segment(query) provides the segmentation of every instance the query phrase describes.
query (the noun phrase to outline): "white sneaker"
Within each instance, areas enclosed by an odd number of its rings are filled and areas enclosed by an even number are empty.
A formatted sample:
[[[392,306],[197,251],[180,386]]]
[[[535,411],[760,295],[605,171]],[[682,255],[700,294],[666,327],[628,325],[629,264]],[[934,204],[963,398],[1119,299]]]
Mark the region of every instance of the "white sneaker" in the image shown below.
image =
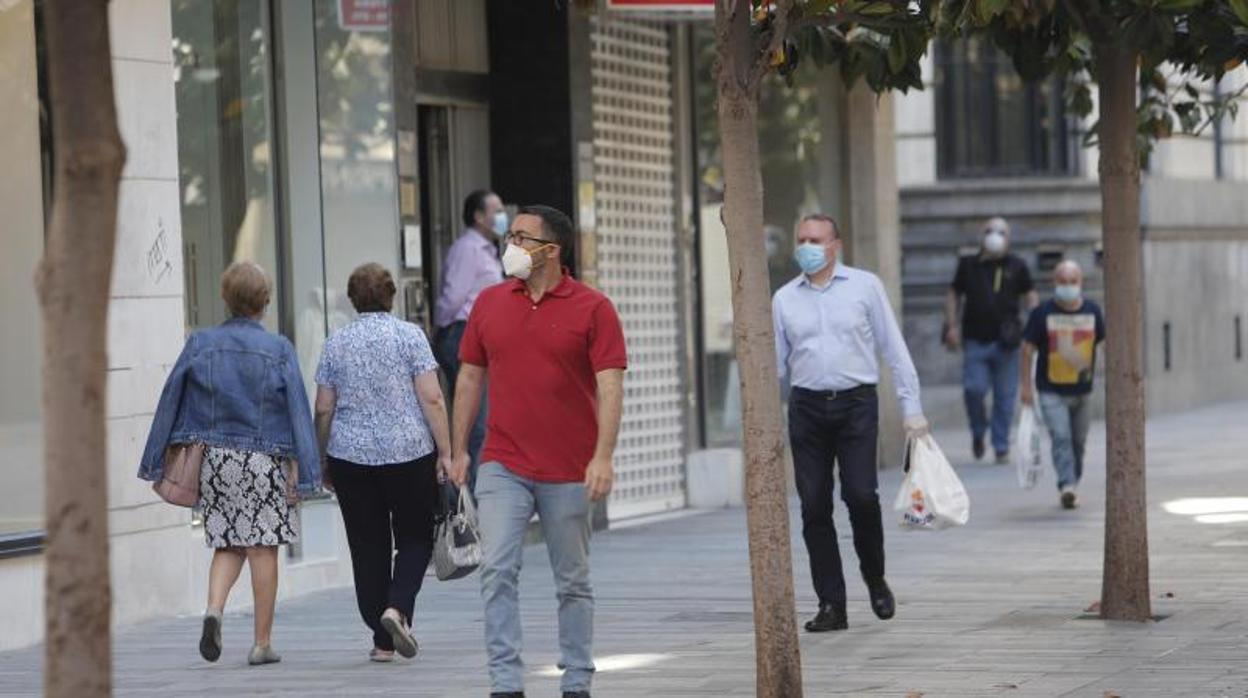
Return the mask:
[[[418,646],[402,616],[396,609],[388,608],[381,617],[381,624],[391,635],[396,651],[402,656],[409,659],[415,657],[418,651]]]
[[[1064,509],[1072,509],[1076,508],[1078,504],[1078,500],[1076,492],[1073,487],[1068,486],[1061,489],[1060,499],[1061,505]]]

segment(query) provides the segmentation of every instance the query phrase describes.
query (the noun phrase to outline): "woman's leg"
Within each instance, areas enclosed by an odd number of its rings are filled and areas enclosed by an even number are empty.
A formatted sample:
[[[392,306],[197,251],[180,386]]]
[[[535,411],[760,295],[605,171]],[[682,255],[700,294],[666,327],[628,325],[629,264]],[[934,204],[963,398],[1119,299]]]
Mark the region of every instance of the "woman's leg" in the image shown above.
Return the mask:
[[[409,624],[413,623],[415,597],[419,592],[432,555],[436,498],[442,494],[436,476],[436,454],[431,454],[412,463],[384,469],[386,506],[389,511],[395,551],[392,577],[389,581],[387,599],[388,607],[397,610]]]
[[[230,592],[239,577],[245,558],[244,550],[237,548],[216,548],[214,552],[210,568],[207,609],[219,613],[223,611]]]
[[[246,548],[246,553],[251,575],[255,610],[255,646],[266,647],[271,644],[271,634],[274,616],[278,581],[278,546],[254,546]]]
[[[390,526],[390,513],[386,505],[384,492],[385,484],[379,477],[381,466],[360,466],[330,458],[329,463],[346,532],[351,557],[357,604],[362,618],[374,634],[374,648],[388,652],[394,649],[391,637],[381,624],[381,617],[386,608],[392,565],[392,546]]]

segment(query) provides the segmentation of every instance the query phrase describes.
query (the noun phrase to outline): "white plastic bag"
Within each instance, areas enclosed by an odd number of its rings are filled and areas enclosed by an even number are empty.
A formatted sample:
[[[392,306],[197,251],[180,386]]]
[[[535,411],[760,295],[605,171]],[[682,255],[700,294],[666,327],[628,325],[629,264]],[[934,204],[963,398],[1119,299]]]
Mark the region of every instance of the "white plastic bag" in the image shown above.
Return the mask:
[[[913,530],[935,530],[966,524],[969,519],[969,498],[960,480],[931,435],[927,434],[907,443],[907,460],[909,467],[893,508],[902,514],[900,523],[903,528]]]
[[[1017,445],[1015,454],[1018,480],[1019,486],[1025,489],[1031,489],[1036,485],[1043,469],[1041,458],[1041,426],[1035,410],[1031,405],[1022,405],[1017,434]]]

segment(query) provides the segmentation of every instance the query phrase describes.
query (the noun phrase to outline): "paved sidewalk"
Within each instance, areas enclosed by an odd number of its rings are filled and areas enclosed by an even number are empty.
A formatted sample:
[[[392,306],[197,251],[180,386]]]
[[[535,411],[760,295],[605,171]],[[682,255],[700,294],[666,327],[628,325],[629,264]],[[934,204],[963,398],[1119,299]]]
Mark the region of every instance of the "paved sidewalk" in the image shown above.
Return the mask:
[[[884,624],[871,615],[861,583],[850,578],[850,630],[802,637],[806,695],[955,696],[1248,696],[1248,520],[1248,499],[1225,507],[1211,521],[1165,511],[1165,503],[1184,498],[1248,496],[1248,403],[1237,403],[1154,419],[1149,428],[1149,487],[1154,611],[1165,619],[1144,625],[1109,623],[1080,617],[1099,593],[1103,511],[1103,425],[1094,425],[1081,509],[1060,511],[1050,471],[1032,492],[1018,490],[1012,468],[970,464],[966,438],[960,432],[937,435],[964,478],[972,499],[972,521],[965,529],[929,534],[888,529],[889,576],[900,601],[897,618]],[[729,509],[606,533],[595,539],[593,564],[598,603],[595,653],[600,667],[594,690],[598,696],[750,696],[755,691],[744,511]],[[418,603],[419,659],[388,666],[367,663],[368,635],[359,623],[349,588],[314,594],[280,605],[274,645],[285,655],[280,665],[252,669],[244,665],[251,624],[246,614],[230,613],[225,622],[225,654],[217,665],[197,658],[198,620],[170,619],[121,631],[116,642],[116,695],[342,695],[483,696],[487,693],[476,577],[446,584],[430,580]],[[522,589],[530,696],[557,696],[553,586],[542,546],[527,549]],[[0,654],[0,695],[35,695],[40,687],[39,649]],[[793,527],[799,622],[814,609],[799,528]],[[883,476],[882,499],[890,506],[901,475],[894,469]],[[848,532],[843,511],[837,511],[843,539]],[[853,556],[847,538],[842,553]]]

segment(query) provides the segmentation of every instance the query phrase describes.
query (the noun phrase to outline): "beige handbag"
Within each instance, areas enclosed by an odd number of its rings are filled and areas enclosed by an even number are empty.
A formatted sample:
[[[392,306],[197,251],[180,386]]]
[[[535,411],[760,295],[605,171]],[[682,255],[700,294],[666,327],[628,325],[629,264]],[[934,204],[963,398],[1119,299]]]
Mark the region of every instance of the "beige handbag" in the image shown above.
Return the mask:
[[[171,504],[184,507],[193,507],[198,505],[200,474],[205,452],[205,445],[201,443],[190,444],[175,444],[168,447],[165,452],[162,478],[153,484],[153,489],[162,499]]]

